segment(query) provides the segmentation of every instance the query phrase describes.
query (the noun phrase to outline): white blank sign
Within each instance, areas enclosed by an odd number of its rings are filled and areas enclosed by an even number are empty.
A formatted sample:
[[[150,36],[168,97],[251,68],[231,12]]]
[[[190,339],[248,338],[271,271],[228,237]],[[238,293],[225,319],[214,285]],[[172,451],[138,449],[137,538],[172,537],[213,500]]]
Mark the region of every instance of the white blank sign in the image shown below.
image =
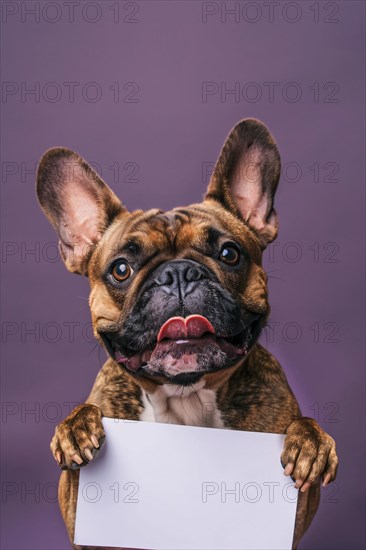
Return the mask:
[[[284,439],[283,435],[194,427],[148,422],[137,422],[103,418],[106,440],[98,457],[80,472],[75,535],[75,544],[86,545],[161,550],[200,550],[291,549],[293,536],[297,499],[297,492],[292,481],[284,475],[280,460]]]

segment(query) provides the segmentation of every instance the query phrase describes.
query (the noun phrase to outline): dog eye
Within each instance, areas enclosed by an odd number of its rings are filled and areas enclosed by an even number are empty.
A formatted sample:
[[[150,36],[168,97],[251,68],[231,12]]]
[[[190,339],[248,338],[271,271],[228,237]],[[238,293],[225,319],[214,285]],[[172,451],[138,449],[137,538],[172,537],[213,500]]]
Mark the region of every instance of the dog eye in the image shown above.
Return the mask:
[[[120,260],[116,263],[115,263],[113,267],[112,266],[111,274],[113,278],[116,282],[122,282],[126,280],[132,275],[133,271],[131,267],[126,260]]]
[[[236,246],[231,244],[227,244],[222,247],[222,248],[219,255],[220,262],[221,261],[227,264],[227,265],[234,266],[238,264],[240,260],[240,252]]]

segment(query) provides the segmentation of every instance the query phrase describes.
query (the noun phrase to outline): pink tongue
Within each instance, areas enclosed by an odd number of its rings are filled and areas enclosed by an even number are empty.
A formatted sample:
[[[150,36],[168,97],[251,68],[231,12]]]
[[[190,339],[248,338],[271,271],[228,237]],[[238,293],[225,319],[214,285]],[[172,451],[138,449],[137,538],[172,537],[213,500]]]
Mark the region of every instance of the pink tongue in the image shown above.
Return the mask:
[[[173,317],[167,320],[160,329],[157,339],[158,343],[164,338],[175,340],[186,338],[199,338],[208,332],[215,333],[215,331],[212,325],[208,320],[208,319],[200,315],[191,315],[186,318],[180,317]]]

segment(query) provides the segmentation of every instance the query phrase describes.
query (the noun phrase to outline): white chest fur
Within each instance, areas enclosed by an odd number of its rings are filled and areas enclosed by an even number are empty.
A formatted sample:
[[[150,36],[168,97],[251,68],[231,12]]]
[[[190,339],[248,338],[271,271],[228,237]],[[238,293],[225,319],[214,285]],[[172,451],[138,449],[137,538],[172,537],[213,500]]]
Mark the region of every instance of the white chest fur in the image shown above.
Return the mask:
[[[177,424],[194,426],[223,428],[224,426],[216,402],[216,395],[214,391],[203,388],[204,382],[201,381],[193,386],[186,386],[166,385],[158,386],[157,390],[152,394],[147,394],[144,390],[142,396],[144,407],[140,420],[147,421]]]

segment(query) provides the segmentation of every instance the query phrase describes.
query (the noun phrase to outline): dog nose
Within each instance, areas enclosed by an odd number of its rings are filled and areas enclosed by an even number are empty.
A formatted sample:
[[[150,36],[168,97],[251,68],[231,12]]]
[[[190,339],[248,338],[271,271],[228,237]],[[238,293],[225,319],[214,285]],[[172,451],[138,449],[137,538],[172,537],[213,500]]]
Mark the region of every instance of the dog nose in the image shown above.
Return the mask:
[[[162,264],[158,269],[154,277],[155,283],[163,289],[167,294],[176,294],[184,297],[195,289],[198,280],[199,281],[202,279],[207,278],[207,274],[201,265],[191,260],[175,260]]]

